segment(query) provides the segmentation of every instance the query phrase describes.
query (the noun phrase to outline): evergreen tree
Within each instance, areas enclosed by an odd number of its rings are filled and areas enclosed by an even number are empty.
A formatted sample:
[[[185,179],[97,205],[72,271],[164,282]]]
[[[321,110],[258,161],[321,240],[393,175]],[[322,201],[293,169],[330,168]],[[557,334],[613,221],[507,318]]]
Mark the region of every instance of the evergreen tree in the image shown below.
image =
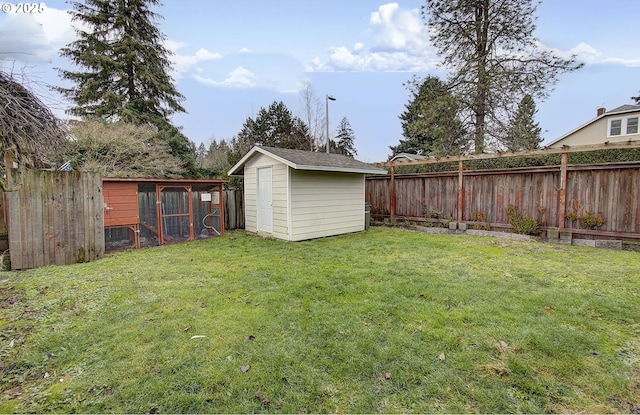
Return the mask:
[[[463,104],[466,115],[474,131],[473,142],[475,153],[483,153],[488,143],[498,142],[503,138],[504,124],[520,99],[527,94],[545,98],[549,87],[555,83],[559,74],[579,68],[574,57],[564,59],[557,56],[550,50],[540,48],[533,34],[535,27],[535,13],[537,6],[532,4],[532,0],[427,0],[421,11],[430,28],[432,43],[444,60],[444,64],[452,73],[449,84],[455,87],[454,92]]]
[[[346,155],[353,158],[357,153],[354,142],[355,136],[350,124],[347,118],[343,117],[339,124],[337,128],[336,139],[336,144],[335,144],[337,152],[340,154]]]
[[[168,118],[172,113],[185,111],[180,103],[184,98],[174,87],[173,80],[168,73],[170,67],[169,52],[162,44],[164,36],[153,22],[161,17],[152,11],[151,6],[160,6],[160,0],[86,0],[82,3],[75,1],[71,3],[75,9],[70,12],[73,20],[89,27],[87,31],[76,28],[77,39],[61,49],[61,55],[70,59],[81,69],[77,71],[60,70],[62,77],[76,85],[69,88],[57,88],[67,97],[74,101],[75,106],[68,110],[70,114],[86,118],[96,118],[112,121],[123,121],[138,124],[148,123],[162,130],[171,126]]]
[[[393,154],[406,153],[437,156],[452,155],[458,155],[464,153],[467,147],[465,133],[462,123],[458,118],[459,102],[450,92],[448,86],[437,77],[429,76],[422,81],[415,78],[406,85],[412,95],[412,100],[406,105],[406,109],[400,116],[404,139],[396,146],[390,146]]]
[[[311,150],[311,142],[306,124],[299,117],[294,117],[282,101],[278,102],[274,101],[267,109],[263,108],[260,109],[255,119],[249,117],[245,122],[242,129],[233,142],[235,147],[240,147],[244,150],[248,150],[254,145],[258,145],[294,149]]]
[[[113,122],[119,121],[154,126],[160,137],[168,143],[170,154],[181,160],[188,177],[206,177],[210,173],[200,171],[196,165],[195,145],[175,126],[170,122],[169,117],[176,112],[186,112],[180,103],[184,98],[176,89],[172,78],[168,73],[171,66],[169,59],[170,53],[163,45],[164,36],[154,23],[161,18],[151,7],[161,5],[160,0],[84,0],[84,2],[73,1],[72,20],[89,27],[87,31],[76,28],[77,39],[61,49],[61,56],[71,59],[81,70],[60,70],[61,76],[76,85],[69,88],[56,88],[76,104],[67,111],[71,114],[87,119],[100,119]]]
[[[214,167],[219,169],[225,172],[228,171],[231,166],[228,162],[228,158],[227,156],[231,149],[227,141],[223,139],[219,142],[212,140],[208,148],[206,156],[205,166],[210,167]]]
[[[541,135],[541,129],[534,118],[537,111],[535,102],[531,95],[526,95],[519,104],[518,109],[512,121],[506,137],[503,142],[508,149],[514,151],[529,150],[539,148],[542,141]]]

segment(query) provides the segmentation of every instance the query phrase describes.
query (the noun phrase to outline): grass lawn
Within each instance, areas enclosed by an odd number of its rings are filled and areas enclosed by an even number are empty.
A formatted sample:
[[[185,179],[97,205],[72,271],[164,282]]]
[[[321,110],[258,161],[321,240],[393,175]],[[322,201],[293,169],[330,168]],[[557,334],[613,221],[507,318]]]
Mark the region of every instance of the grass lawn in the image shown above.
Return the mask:
[[[640,412],[640,254],[633,252],[448,235],[430,235],[398,229],[373,228],[366,232],[298,243],[267,240],[234,231],[221,238],[115,254],[93,263],[0,273],[0,412],[171,413],[331,413],[441,413]]]

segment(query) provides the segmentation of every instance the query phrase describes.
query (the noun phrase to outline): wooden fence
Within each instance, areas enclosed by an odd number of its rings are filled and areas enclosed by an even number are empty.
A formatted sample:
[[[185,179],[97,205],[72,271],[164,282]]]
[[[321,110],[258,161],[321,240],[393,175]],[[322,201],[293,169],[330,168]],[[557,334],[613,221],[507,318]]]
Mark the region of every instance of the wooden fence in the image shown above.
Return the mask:
[[[492,170],[465,170],[461,161],[458,171],[442,173],[431,173],[366,177],[366,199],[371,205],[372,218],[381,219],[388,218],[411,221],[439,223],[453,221],[489,230],[511,230],[507,209],[512,205],[523,215],[537,220],[542,230],[553,229],[583,236],[587,239],[595,238],[640,240],[640,162],[614,163],[591,165],[568,165],[564,153],[562,166]]]
[[[11,263],[11,268],[15,270],[33,268],[53,264],[62,265],[90,261],[104,257],[104,241],[102,183],[102,177],[96,173],[29,170],[7,169],[7,187],[5,191],[6,215]]]
[[[243,189],[236,189],[228,189],[224,191],[224,207],[225,229],[229,230],[238,229],[244,229],[244,196]]]

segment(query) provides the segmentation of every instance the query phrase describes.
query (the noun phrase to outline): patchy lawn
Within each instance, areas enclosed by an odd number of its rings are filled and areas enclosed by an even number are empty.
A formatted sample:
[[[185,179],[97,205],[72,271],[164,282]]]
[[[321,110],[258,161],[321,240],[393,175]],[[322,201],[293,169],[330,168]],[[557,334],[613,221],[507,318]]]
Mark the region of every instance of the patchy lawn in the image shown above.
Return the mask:
[[[329,413],[389,413],[640,412],[640,258],[639,253],[462,236],[431,235],[396,229],[373,228],[366,232],[298,243],[261,239],[236,231],[224,237],[171,246],[118,253],[93,263],[0,273],[0,373],[2,377],[0,412],[171,413]]]

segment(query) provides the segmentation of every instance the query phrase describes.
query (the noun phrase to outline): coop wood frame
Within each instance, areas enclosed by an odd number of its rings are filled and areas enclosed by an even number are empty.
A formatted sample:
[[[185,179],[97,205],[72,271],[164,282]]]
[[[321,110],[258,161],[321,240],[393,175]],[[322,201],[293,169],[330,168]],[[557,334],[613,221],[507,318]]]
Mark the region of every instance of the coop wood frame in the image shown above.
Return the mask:
[[[129,230],[134,248],[141,248],[140,237],[141,227],[146,229],[157,237],[158,245],[162,245],[170,242],[165,223],[167,219],[176,219],[180,227],[185,219],[187,230],[181,229],[180,234],[187,232],[188,240],[192,240],[196,237],[194,227],[194,210],[192,193],[196,191],[212,193],[217,193],[219,199],[213,200],[208,206],[210,215],[213,209],[218,209],[219,215],[219,235],[224,235],[224,186],[230,180],[208,179],[164,179],[142,178],[104,178],[103,182],[105,230],[120,228],[125,228]],[[181,206],[178,198],[178,208],[176,212],[166,212],[162,209],[163,203],[162,199],[163,193],[169,191],[179,191],[186,192],[186,206]],[[155,196],[152,201],[146,196],[143,201],[139,196],[139,189],[150,189]],[[140,212],[147,212],[146,217],[141,217]]]

